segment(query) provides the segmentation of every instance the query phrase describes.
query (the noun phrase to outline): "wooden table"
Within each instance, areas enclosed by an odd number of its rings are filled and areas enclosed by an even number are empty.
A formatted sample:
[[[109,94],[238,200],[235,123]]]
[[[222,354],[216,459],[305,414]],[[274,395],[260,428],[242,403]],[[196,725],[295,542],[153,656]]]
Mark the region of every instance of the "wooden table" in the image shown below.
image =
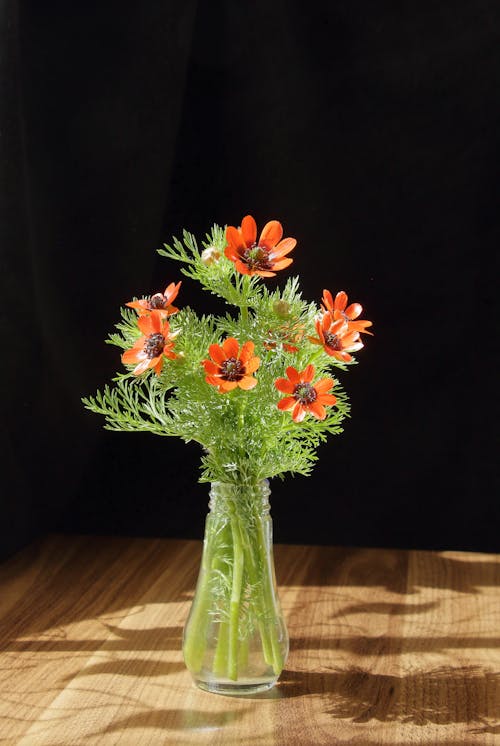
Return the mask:
[[[199,566],[201,544],[194,541],[50,536],[0,566],[0,745],[47,746],[178,744],[244,744],[316,746],[320,744],[398,744],[500,744],[500,557],[484,554],[295,546],[277,546],[275,552],[280,594],[291,637],[291,653],[279,686],[265,695],[238,698],[209,694],[194,687],[181,659],[181,636]]]

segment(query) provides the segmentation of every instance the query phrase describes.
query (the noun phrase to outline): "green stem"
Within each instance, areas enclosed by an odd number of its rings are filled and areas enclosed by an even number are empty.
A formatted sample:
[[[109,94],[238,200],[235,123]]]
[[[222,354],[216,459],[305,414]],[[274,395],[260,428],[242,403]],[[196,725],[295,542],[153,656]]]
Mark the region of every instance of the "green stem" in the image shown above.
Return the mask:
[[[202,666],[206,648],[206,632],[209,621],[209,613],[211,602],[210,580],[213,549],[211,531],[207,530],[202,561],[203,571],[200,575],[200,587],[197,587],[195,592],[196,604],[192,611],[192,615],[189,621],[189,627],[186,631],[186,638],[184,644],[184,656],[187,667],[194,672],[199,672]]]
[[[228,641],[229,625],[223,617],[218,624],[218,634],[216,648],[214,655],[214,674],[225,677],[228,657]],[[219,549],[231,544],[231,533],[227,524],[216,528],[215,531],[219,537],[218,545]],[[217,554],[214,558],[213,565],[214,571],[224,574],[227,568],[226,559]]]
[[[238,664],[240,670],[245,670],[248,664],[249,650],[249,642],[248,637],[246,637],[240,641],[238,655]]]
[[[248,306],[243,304],[240,308],[241,312],[242,326],[247,328],[248,324],[249,317],[248,310]]]
[[[274,592],[274,580],[272,576],[271,558],[268,550],[261,516],[256,512],[255,517],[257,528],[257,534],[258,548],[262,569],[262,588],[263,604],[265,617],[275,618],[276,599]],[[282,671],[284,663],[275,625],[271,624],[268,628],[272,653],[271,658],[274,671],[278,676]]]
[[[257,589],[256,605],[259,630],[262,642],[263,652],[266,663],[272,666],[276,676],[281,673],[283,666],[283,658],[278,637],[278,631],[274,623],[269,624],[269,619],[273,620],[276,615],[276,601],[270,560],[262,517],[258,508],[255,504],[252,509],[254,530],[250,532],[242,532],[237,519],[236,520],[237,530],[236,534],[243,553],[246,570],[250,584]],[[235,562],[237,554],[235,546],[234,552]]]
[[[259,573],[259,556],[260,548],[258,543],[253,545],[247,533],[243,540],[246,567],[250,584],[257,589],[257,611],[258,625],[262,643],[264,658],[268,665],[273,665],[273,656],[272,647],[268,630],[266,623],[267,607],[263,593],[262,579]],[[260,562],[265,564],[265,558],[260,558]]]
[[[247,484],[236,489],[233,485],[218,486],[220,499],[207,520],[202,570],[190,619],[186,628],[184,647],[184,654],[187,666],[195,674],[210,668],[214,676],[237,681],[247,668],[253,631],[260,635],[262,654],[266,663],[278,676],[283,668],[283,659],[279,610],[274,585],[275,581],[271,555],[271,537],[270,520],[259,498],[259,486]],[[216,644],[210,661],[206,660],[210,639]]]
[[[221,621],[219,625],[217,643],[214,658],[214,674],[218,676],[225,676],[226,672],[228,657],[229,627],[228,621]]]
[[[245,331],[248,327],[249,321],[249,315],[248,304],[251,286],[251,280],[252,278],[246,275],[242,275],[241,278],[240,294],[241,298],[240,303],[240,311],[241,315],[242,327]]]
[[[241,539],[239,524],[237,516],[233,513],[231,520],[231,525],[233,541],[233,572],[230,605],[229,635],[228,652],[228,677],[236,681],[238,677],[238,634],[240,607],[244,562],[244,557]]]

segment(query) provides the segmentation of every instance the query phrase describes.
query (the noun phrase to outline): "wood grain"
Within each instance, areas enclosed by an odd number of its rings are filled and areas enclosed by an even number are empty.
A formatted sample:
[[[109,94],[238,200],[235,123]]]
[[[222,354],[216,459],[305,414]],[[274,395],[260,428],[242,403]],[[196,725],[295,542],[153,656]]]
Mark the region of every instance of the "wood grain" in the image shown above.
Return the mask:
[[[294,546],[277,546],[275,552],[280,594],[291,637],[291,654],[278,688],[253,698],[233,698],[209,694],[195,688],[182,662],[181,637],[198,570],[202,543],[170,540],[51,536],[0,566],[0,744],[22,746],[186,744],[260,744],[264,746],[336,744],[409,746],[415,744],[500,744],[500,557],[483,554]]]

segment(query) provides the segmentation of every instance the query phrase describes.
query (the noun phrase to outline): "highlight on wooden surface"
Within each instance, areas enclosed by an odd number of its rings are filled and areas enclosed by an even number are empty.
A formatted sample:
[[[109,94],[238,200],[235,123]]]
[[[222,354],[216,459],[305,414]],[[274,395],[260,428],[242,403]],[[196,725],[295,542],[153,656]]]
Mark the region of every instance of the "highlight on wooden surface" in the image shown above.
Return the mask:
[[[152,745],[159,744],[245,744],[314,746],[324,744],[384,745],[437,744],[445,746],[500,743],[500,556],[482,554],[276,545],[275,552],[280,595],[291,638],[291,655],[276,690],[250,698],[221,697],[195,688],[181,658],[181,637],[199,567],[201,543],[195,541],[49,536],[0,566],[0,746]]]

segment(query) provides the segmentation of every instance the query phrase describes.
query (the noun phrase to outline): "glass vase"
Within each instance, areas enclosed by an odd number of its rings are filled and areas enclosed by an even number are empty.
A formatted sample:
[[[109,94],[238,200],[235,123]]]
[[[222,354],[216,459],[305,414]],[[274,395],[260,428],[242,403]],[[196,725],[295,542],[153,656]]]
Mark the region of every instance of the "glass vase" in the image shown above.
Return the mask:
[[[272,522],[269,512],[269,482],[265,480],[254,486],[219,483],[211,483],[209,510],[206,522],[202,559],[195,595],[184,630],[183,645],[184,660],[197,685],[203,689],[222,694],[251,694],[270,689],[276,682],[284,666],[288,651],[288,636],[277,593],[272,544]]]

